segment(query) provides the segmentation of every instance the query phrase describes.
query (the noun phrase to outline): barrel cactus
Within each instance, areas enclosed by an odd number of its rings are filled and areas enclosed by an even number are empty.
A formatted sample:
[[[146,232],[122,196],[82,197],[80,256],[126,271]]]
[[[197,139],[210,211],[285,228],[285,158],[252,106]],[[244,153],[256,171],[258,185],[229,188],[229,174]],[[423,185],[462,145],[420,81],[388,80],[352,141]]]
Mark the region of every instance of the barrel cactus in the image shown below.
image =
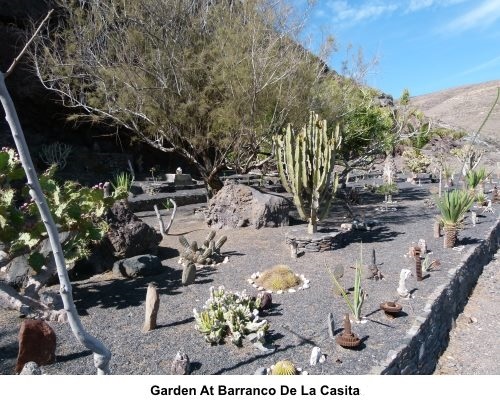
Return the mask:
[[[298,371],[296,367],[291,361],[287,360],[281,360],[283,361],[278,361],[276,364],[271,367],[271,375],[297,375]]]
[[[262,273],[257,280],[257,284],[263,287],[267,290],[278,291],[282,290],[286,290],[298,286],[300,283],[300,279],[288,266],[284,265],[276,265]]]

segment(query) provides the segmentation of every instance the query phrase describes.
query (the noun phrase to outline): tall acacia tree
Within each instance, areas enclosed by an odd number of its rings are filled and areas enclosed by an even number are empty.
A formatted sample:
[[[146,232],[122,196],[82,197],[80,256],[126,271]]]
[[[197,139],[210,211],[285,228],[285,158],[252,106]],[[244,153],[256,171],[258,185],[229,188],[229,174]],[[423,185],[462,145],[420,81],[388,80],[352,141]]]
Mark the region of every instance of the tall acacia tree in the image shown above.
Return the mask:
[[[324,64],[297,42],[302,24],[292,20],[290,7],[285,0],[153,0],[142,2],[88,0],[84,1],[59,1],[58,14],[37,44],[34,57],[37,74],[44,86],[58,93],[66,106],[75,108],[73,119],[98,121],[126,129],[135,137],[162,151],[179,153],[195,165],[211,190],[218,190],[222,185],[218,176],[222,169],[231,168],[244,172],[264,164],[271,156],[272,135],[289,121],[304,120],[311,87],[324,70]]]

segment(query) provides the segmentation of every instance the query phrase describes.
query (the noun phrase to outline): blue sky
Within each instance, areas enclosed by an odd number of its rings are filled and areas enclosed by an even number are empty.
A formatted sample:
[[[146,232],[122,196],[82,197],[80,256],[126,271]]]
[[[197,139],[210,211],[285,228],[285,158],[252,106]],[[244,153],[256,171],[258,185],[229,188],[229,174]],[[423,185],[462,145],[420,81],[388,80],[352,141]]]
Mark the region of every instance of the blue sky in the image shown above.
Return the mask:
[[[334,35],[339,49],[329,60],[329,65],[338,70],[347,55],[356,56],[358,47],[362,48],[366,61],[377,59],[378,63],[369,69],[366,79],[366,83],[398,98],[404,88],[408,88],[412,96],[428,93],[451,87],[500,79],[500,0],[401,0],[397,1],[375,0],[316,0],[307,20],[304,34],[311,40],[311,48],[315,48],[327,34]],[[300,11],[308,5],[309,0],[291,0]],[[353,48],[347,52],[349,43]]]

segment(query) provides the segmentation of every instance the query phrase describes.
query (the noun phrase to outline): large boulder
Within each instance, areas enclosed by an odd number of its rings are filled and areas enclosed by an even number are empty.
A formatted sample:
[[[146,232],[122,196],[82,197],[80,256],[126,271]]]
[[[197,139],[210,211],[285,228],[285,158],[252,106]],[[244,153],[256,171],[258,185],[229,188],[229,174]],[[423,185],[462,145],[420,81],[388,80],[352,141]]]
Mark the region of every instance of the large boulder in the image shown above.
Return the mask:
[[[111,245],[114,258],[125,258],[150,253],[155,253],[162,239],[162,235],[153,228],[142,221],[131,212],[125,201],[117,201],[109,211],[107,220],[109,225],[109,229],[106,236],[106,240]]]
[[[257,229],[263,227],[276,227],[288,225],[289,204],[287,200],[278,196],[263,193],[251,187],[240,184],[228,184],[221,189],[209,203],[206,218],[207,223],[210,227],[218,229],[227,228],[235,228],[249,226]]]

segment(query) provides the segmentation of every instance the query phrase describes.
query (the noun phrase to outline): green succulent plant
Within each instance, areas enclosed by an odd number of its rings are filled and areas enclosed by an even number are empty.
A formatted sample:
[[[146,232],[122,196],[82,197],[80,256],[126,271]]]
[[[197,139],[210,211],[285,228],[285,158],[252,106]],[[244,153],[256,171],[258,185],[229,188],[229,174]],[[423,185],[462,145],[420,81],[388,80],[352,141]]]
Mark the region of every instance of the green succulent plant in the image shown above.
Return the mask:
[[[217,289],[210,287],[210,297],[205,303],[203,311],[199,312],[195,309],[193,309],[197,330],[204,334],[206,341],[215,344],[221,343],[228,336],[232,343],[239,346],[245,336],[251,333],[256,333],[256,339],[262,342],[269,327],[268,321],[259,319],[258,314],[258,309],[260,305],[260,298],[255,299],[251,297],[247,296],[245,292],[232,292],[226,291],[222,286]]]
[[[317,229],[317,222],[326,216],[337,188],[338,179],[334,172],[336,154],[341,144],[340,123],[337,123],[334,131],[327,131],[327,120],[320,120],[317,114],[311,111],[308,122],[299,133],[295,132],[289,123],[284,133],[273,137],[276,149],[278,171],[284,188],[293,195],[293,200],[301,219],[308,221],[308,233],[315,233]]]
[[[51,214],[58,225],[59,232],[70,231],[73,235],[63,245],[64,254],[67,262],[71,262],[90,254],[89,245],[102,239],[108,227],[103,217],[105,213],[115,200],[113,197],[104,197],[104,190],[102,184],[89,188],[70,181],[60,184],[54,178],[57,166],[52,166],[39,176],[40,185],[46,197]],[[25,179],[23,170],[16,152],[8,148],[3,148],[0,152],[0,240],[4,245],[4,249],[11,258],[28,251],[30,265],[37,272],[44,264],[44,257],[36,250],[47,237],[46,230],[39,216],[39,212],[34,202],[30,197],[28,187],[21,181]]]
[[[215,263],[221,261],[222,257],[220,253],[221,248],[227,240],[227,236],[223,236],[215,242],[213,240],[215,236],[215,231],[212,230],[207,236],[200,247],[196,241],[190,243],[183,235],[179,236],[179,241],[185,250],[181,254],[181,258],[185,264],[190,262],[203,265]]]
[[[452,190],[454,191],[444,193],[443,197],[436,202],[436,203],[441,215],[441,222],[443,226],[445,236],[444,241],[444,246],[447,248],[453,248],[456,242],[458,233],[458,228],[461,224],[464,218],[465,213],[470,209],[474,202],[475,198],[474,194],[466,190]]]
[[[468,171],[464,178],[467,186],[470,190],[475,190],[479,184],[485,180],[488,176],[487,172],[486,172],[485,168],[480,168],[476,170],[473,169]]]
[[[441,221],[444,227],[449,226],[455,226],[462,222],[464,216],[467,211],[473,204],[475,199],[474,195],[464,190],[454,190],[449,192],[445,192],[442,198],[437,201],[437,206],[441,215]]]
[[[277,291],[282,290],[286,290],[294,287],[300,285],[300,279],[288,266],[282,265],[277,265],[263,272],[257,280],[257,284],[263,287],[267,290]]]
[[[360,260],[356,262],[355,270],[354,287],[352,294],[353,298],[351,302],[346,292],[332,270],[327,266],[326,267],[330,275],[336,291],[339,291],[354,317],[356,321],[360,321],[361,317],[361,309],[365,299],[366,295],[364,291],[361,286],[363,256],[362,255],[362,245],[361,247]]]
[[[132,185],[133,179],[132,175],[127,172],[120,172],[115,176],[114,180],[111,184],[114,190],[113,195],[114,198],[119,199],[127,198]]]

